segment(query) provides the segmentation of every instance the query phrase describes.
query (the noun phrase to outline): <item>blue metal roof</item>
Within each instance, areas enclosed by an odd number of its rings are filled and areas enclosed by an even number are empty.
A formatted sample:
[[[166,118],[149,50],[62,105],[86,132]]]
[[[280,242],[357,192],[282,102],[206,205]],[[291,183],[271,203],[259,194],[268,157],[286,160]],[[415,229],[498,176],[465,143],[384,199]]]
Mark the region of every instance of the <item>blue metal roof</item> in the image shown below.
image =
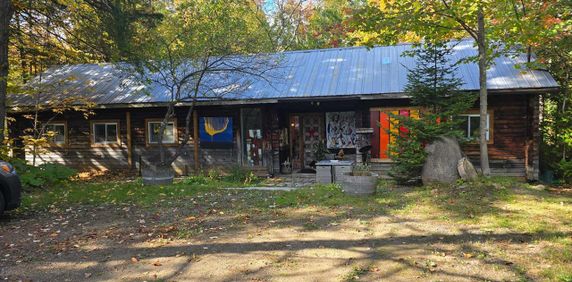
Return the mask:
[[[389,97],[396,97],[389,94],[402,94],[407,81],[407,70],[416,67],[414,58],[402,56],[403,52],[412,49],[411,43],[392,46],[382,46],[370,48],[360,47],[294,51],[280,53],[279,67],[268,72],[270,78],[250,78],[248,85],[245,89],[226,97],[233,99],[255,100],[260,99],[285,99],[311,97],[343,96],[385,94]],[[164,102],[169,100],[169,91],[159,84],[143,85],[136,80],[122,68],[112,64],[82,64],[52,67],[42,75],[43,83],[52,85],[56,93],[70,93],[89,96],[96,104],[103,105]],[[528,70],[521,65],[526,62],[526,55],[522,54],[514,57],[503,56],[496,58],[487,73],[488,77],[487,83],[488,89],[497,90],[540,89],[557,88],[558,84],[548,72],[540,70]],[[457,76],[463,80],[462,90],[479,90],[478,68],[475,63],[459,64]],[[456,42],[451,62],[477,55],[472,39]],[[27,104],[23,95],[12,95],[13,104],[18,105]],[[220,78],[210,77],[213,86]]]

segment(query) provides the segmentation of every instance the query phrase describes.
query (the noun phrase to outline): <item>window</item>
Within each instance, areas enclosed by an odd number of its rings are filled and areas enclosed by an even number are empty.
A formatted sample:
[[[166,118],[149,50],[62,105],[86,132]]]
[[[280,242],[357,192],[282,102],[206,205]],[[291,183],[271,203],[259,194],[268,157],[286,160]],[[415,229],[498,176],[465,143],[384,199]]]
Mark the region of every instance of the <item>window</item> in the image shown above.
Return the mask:
[[[48,141],[52,144],[58,145],[62,145],[66,143],[66,127],[65,123],[54,123],[46,125],[45,132],[50,136]]]
[[[95,122],[92,124],[93,140],[94,144],[119,144],[118,122]]]
[[[159,140],[159,133],[162,121],[147,121],[147,144],[158,144]],[[176,126],[174,121],[172,122],[168,122],[163,133],[162,142],[164,144],[174,144],[176,140]]]
[[[468,141],[478,142],[480,133],[480,114],[464,114],[459,117],[463,119],[460,125],[466,139]],[[491,113],[488,113],[487,116],[486,127],[487,125],[486,138],[489,143],[492,139],[491,136],[490,123],[491,117]]]

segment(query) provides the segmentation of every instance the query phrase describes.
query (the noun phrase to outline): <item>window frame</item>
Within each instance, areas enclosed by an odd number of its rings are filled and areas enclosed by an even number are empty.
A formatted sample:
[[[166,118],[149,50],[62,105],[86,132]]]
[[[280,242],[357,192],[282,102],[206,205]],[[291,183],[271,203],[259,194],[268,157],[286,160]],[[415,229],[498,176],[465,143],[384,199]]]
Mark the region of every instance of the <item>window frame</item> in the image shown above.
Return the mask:
[[[68,129],[67,122],[65,121],[50,121],[52,122],[48,122],[45,126],[45,132],[49,131],[48,128],[50,126],[63,126],[64,128],[64,141],[62,142],[53,142],[52,139],[48,139],[49,146],[58,147],[64,147],[68,145]]]
[[[150,140],[151,136],[150,131],[150,125],[154,123],[160,123],[164,120],[162,119],[145,119],[145,142],[146,146],[159,146],[158,142],[151,142]],[[167,122],[169,123],[173,123],[173,134],[174,138],[173,142],[169,142],[167,143],[163,142],[162,145],[167,146],[175,146],[179,144],[178,131],[177,123],[177,119],[172,119]]]
[[[488,127],[488,137],[487,144],[494,144],[494,110],[489,110],[487,111],[488,121],[487,119]],[[480,117],[480,111],[478,110],[471,110],[459,115],[461,117],[469,118],[470,117]],[[471,144],[478,144],[478,135],[477,138],[472,140],[470,140],[466,143]],[[468,121],[468,125],[470,128],[470,121]]]
[[[120,147],[121,145],[120,121],[118,120],[98,120],[94,121],[90,121],[90,142],[91,143],[93,147]],[[99,125],[101,124],[105,124],[106,126],[106,140],[107,138],[107,125],[111,124],[115,124],[116,126],[116,141],[112,141],[96,142],[95,137],[95,125]]]

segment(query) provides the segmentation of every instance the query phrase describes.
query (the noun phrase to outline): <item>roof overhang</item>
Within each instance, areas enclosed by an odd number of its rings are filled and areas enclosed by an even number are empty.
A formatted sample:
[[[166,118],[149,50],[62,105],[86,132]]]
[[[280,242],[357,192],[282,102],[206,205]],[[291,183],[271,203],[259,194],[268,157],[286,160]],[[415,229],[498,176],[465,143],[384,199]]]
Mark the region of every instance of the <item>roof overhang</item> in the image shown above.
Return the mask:
[[[196,107],[219,106],[232,106],[270,104],[296,102],[319,101],[330,101],[335,100],[339,101],[358,100],[370,101],[375,100],[402,99],[407,99],[411,97],[402,91],[398,93],[368,94],[354,95],[309,96],[301,97],[290,97],[267,99],[242,99],[222,100],[200,101],[196,103]],[[556,93],[561,89],[558,87],[552,87],[550,88],[528,88],[506,89],[489,89],[488,92],[491,95],[521,94],[549,94]],[[168,106],[168,102],[142,102],[140,103],[128,103],[106,104],[95,105],[93,109],[110,109],[133,108],[160,107]],[[22,107],[11,107],[9,112],[28,112],[33,110],[33,106],[26,106]],[[191,106],[193,102],[183,102],[175,104],[178,107]],[[478,88],[474,90],[465,90],[468,92],[477,92]]]

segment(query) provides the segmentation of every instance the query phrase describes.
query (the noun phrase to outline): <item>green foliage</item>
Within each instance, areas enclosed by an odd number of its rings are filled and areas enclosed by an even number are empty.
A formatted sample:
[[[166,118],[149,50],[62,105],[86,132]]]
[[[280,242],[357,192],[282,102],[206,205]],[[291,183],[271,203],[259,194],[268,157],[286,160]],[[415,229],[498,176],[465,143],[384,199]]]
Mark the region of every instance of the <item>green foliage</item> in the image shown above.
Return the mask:
[[[335,0],[305,1],[278,0],[273,1],[264,1],[266,5],[272,5],[268,14],[269,22],[269,34],[277,39],[274,40],[279,43],[281,48],[288,50],[311,49],[316,49],[347,46],[352,44],[351,38],[348,35],[350,28],[347,19],[351,16],[351,12],[360,5],[359,1]]]
[[[561,160],[558,164],[558,168],[557,172],[561,177],[564,182],[568,183],[572,183],[572,160],[566,161],[568,160]]]
[[[202,176],[204,175],[192,175],[194,176],[189,176],[185,178],[180,182],[185,185],[198,186],[205,186],[210,185],[218,181],[211,179],[213,178]]]
[[[547,69],[560,85],[560,92],[550,95],[544,95],[542,102],[542,117],[541,130],[542,136],[541,159],[541,170],[554,170],[558,178],[564,178],[561,162],[572,162],[572,102],[572,81],[569,77],[572,77],[572,6],[569,1],[555,1],[546,11],[548,26],[538,31],[536,36],[528,39],[535,46],[534,51],[539,59],[530,65],[536,68]]]
[[[75,34],[82,38],[82,43],[95,49],[102,56],[105,61],[119,61],[125,59],[133,50],[134,44],[139,41],[145,30],[152,29],[159,25],[164,15],[160,5],[152,1],[140,0],[93,0],[75,1],[63,0],[69,10],[72,12],[70,18],[73,24]]]
[[[421,175],[423,165],[424,165],[427,154],[424,149],[424,144],[420,142],[418,136],[415,132],[418,130],[422,130],[422,128],[416,128],[410,127],[410,131],[406,137],[402,136],[398,136],[394,145],[390,147],[392,154],[392,158],[394,162],[388,174],[400,184],[408,183]]]
[[[233,166],[228,173],[225,175],[220,168],[209,169],[206,173],[202,173],[186,177],[180,182],[181,184],[194,186],[225,187],[229,186],[234,187],[253,184],[259,182],[260,180],[254,173],[254,172],[247,168],[239,166]]]
[[[228,175],[224,176],[223,180],[230,182],[236,182],[248,185],[255,183],[259,181],[259,178],[255,175],[253,171],[247,168],[240,166],[233,166],[230,171]]]
[[[558,41],[571,32],[570,0],[553,1],[548,5],[543,1],[474,1],[468,0],[446,1],[390,0],[369,1],[356,13],[352,20],[355,29],[351,34],[358,44],[367,45],[384,44],[411,41],[437,42],[450,39],[471,37],[474,41],[478,53],[466,61],[478,62],[479,71],[479,81],[482,121],[486,110],[485,103],[487,96],[486,71],[494,62],[494,58],[501,55],[510,55],[518,51],[526,51],[531,59],[532,47],[551,46],[553,40]],[[490,174],[486,141],[484,132],[485,128],[481,126],[480,133],[481,168],[484,174]],[[570,54],[569,47],[565,47],[563,52],[551,58],[555,61],[562,61]],[[563,76],[568,82],[570,76]]]
[[[406,55],[414,56],[418,63],[415,69],[409,70],[408,81],[404,91],[411,97],[412,104],[420,107],[418,118],[413,117],[390,114],[391,119],[396,122],[393,124],[407,130],[390,131],[391,137],[397,141],[390,149],[392,158],[395,162],[389,174],[399,183],[405,183],[414,179],[420,175],[426,156],[424,145],[430,143],[440,136],[449,136],[456,137],[461,136],[462,132],[458,130],[461,120],[453,118],[469,109],[473,105],[476,98],[474,94],[459,91],[462,81],[455,76],[457,69],[457,63],[450,63],[452,48],[445,42],[441,43],[427,43],[423,46],[418,46]]]
[[[159,160],[164,165],[171,165],[182,153],[184,146],[178,146],[173,153],[166,151],[162,140],[165,122],[176,116],[177,103],[184,102],[192,105],[187,108],[185,116],[190,117],[197,102],[204,99],[221,99],[231,94],[235,100],[251,81],[252,77],[264,77],[280,58],[265,55],[274,47],[264,29],[264,15],[254,7],[255,3],[250,1],[225,1],[197,0],[195,1],[177,1],[168,5],[167,12],[159,25],[155,28],[148,30],[137,43],[124,66],[142,84],[159,84],[169,90],[162,124],[159,130]],[[185,127],[184,139],[179,141],[183,145],[190,141],[189,121]],[[205,81],[209,77],[229,78]]]
[[[64,165],[53,163],[48,163],[37,166],[29,166],[17,161],[14,165],[20,177],[22,185],[29,188],[42,188],[49,187],[62,182],[68,180],[77,173],[75,170]]]
[[[220,180],[222,177],[221,171],[218,169],[210,169],[207,174],[207,177],[212,180]]]

